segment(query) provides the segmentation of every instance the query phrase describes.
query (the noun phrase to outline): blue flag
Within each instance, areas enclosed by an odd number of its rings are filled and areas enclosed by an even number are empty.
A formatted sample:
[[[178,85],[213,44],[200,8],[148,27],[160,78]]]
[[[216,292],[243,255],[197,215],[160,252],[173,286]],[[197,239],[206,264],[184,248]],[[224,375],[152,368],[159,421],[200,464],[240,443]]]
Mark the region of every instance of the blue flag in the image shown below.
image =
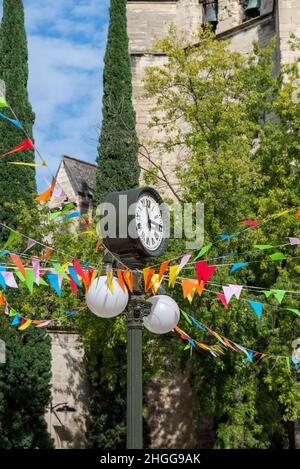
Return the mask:
[[[263,307],[262,303],[248,300],[249,305],[251,306],[257,315],[259,319],[260,319],[262,315]]]
[[[230,271],[230,273],[232,273],[241,268],[248,265],[250,263],[246,262],[241,262],[243,263],[237,263],[233,265]]]
[[[61,297],[61,292],[59,284],[58,275],[56,274],[48,274],[47,277],[48,278],[51,285],[54,290],[55,290],[59,297]]]

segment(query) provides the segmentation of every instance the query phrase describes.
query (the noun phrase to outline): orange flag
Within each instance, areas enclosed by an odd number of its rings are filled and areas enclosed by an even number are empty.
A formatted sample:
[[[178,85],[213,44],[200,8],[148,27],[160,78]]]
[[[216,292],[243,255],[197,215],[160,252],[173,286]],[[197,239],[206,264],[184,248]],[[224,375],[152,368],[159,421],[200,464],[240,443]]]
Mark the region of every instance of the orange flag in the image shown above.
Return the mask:
[[[125,288],[126,289],[123,277],[123,271],[121,270],[117,270],[117,273],[118,281],[123,291],[125,292]]]
[[[134,281],[133,272],[132,272],[128,270],[123,272],[123,275],[125,282],[129,289],[131,293],[133,293],[134,285]]]
[[[53,194],[56,182],[56,178],[53,178],[50,188],[48,189],[43,193],[36,197],[36,201],[37,200],[41,202],[46,202],[50,200]]]
[[[6,305],[6,302],[4,297],[2,293],[0,293],[0,306],[5,305]]]
[[[155,273],[155,269],[150,268],[146,268],[143,273],[144,273],[145,288],[145,292],[147,292],[149,290],[152,278]]]
[[[22,261],[18,255],[10,253],[10,256],[12,260],[15,265],[19,270],[25,279],[26,279],[26,274]]]
[[[296,214],[296,218],[297,220],[300,216],[300,208],[299,208]]]
[[[24,142],[12,150],[0,156],[3,157],[14,153],[28,149],[33,150],[34,148],[34,146],[30,139],[26,139]]]
[[[166,261],[162,263],[160,269],[159,276],[159,280],[161,280],[163,278],[164,274],[168,267],[170,263],[170,261]]]
[[[197,280],[191,279],[183,279],[182,282],[182,286],[184,299],[185,299],[195,290],[198,283]]]
[[[204,288],[205,285],[204,284],[203,280],[201,280],[200,284],[198,283],[197,282],[196,289],[200,297],[202,295]]]
[[[49,247],[47,247],[45,251],[44,258],[44,260],[46,263],[49,259],[53,251],[53,249]]]

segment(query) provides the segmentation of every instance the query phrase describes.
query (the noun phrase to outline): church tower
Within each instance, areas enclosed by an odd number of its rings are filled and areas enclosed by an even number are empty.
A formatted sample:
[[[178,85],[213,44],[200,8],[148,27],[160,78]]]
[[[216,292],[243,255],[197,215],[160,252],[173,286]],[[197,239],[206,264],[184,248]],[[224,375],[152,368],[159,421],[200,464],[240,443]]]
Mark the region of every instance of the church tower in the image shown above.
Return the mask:
[[[289,41],[292,32],[300,37],[300,0],[139,0],[127,0],[127,12],[129,45],[132,62],[133,90],[133,99],[137,117],[137,130],[140,141],[143,142],[152,136],[147,126],[151,104],[143,98],[142,81],[146,66],[164,64],[165,57],[158,52],[154,53],[151,49],[155,37],[160,38],[166,35],[169,23],[174,23],[181,29],[192,32],[200,24],[209,21],[214,29],[218,39],[230,39],[232,48],[244,54],[250,53],[253,41],[257,41],[261,46],[266,46],[273,37],[277,36],[277,66],[291,62],[295,57],[296,53],[290,50]],[[178,161],[179,155],[174,155],[170,164],[171,157],[162,163],[169,173],[171,182],[174,181],[174,168]],[[147,161],[141,161],[141,166],[147,166]],[[161,184],[159,188],[163,192],[165,188]],[[158,158],[154,153],[153,158]]]

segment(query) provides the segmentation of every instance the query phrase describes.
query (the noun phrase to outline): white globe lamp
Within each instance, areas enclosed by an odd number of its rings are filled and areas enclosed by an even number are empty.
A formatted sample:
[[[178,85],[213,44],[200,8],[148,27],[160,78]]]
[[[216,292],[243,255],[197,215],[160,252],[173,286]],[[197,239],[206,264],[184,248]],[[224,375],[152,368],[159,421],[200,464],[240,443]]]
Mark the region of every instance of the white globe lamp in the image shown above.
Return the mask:
[[[99,317],[106,318],[112,318],[121,314],[125,309],[128,303],[129,295],[126,287],[124,292],[116,278],[113,278],[113,293],[109,288],[108,281],[106,276],[102,276],[95,279],[86,293],[86,303],[91,312],[92,312]]]
[[[169,332],[173,330],[177,325],[180,319],[180,311],[178,306],[176,302],[170,297],[166,295],[158,295],[150,298],[146,300],[152,304],[150,315],[144,318],[144,325],[150,332],[158,334],[164,334]]]

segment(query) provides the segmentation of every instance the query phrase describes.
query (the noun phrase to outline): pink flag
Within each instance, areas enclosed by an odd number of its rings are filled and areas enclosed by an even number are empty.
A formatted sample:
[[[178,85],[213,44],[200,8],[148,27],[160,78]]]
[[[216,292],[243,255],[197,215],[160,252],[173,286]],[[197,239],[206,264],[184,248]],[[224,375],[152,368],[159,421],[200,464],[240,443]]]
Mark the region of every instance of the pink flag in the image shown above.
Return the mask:
[[[7,304],[6,304],[4,313],[5,315],[9,315],[9,308]]]
[[[28,240],[26,251],[32,248],[36,243],[36,241],[30,238]]]
[[[243,286],[231,284],[228,285],[230,286],[223,286],[223,289],[226,301],[229,305],[230,299],[231,301],[232,296],[235,296],[238,300],[239,298],[243,288]]]
[[[36,258],[34,258],[33,257],[32,262],[34,273],[34,280],[37,285],[39,285],[40,279],[40,260]]]
[[[181,262],[179,266],[179,270],[183,269],[190,259],[192,255],[192,253],[187,253],[189,254],[184,255],[181,260]]]
[[[8,287],[14,288],[18,288],[18,284],[17,284],[14,276],[12,272],[1,272],[5,280],[5,282]]]
[[[287,238],[289,239],[291,245],[300,245],[300,238],[291,237]]]

